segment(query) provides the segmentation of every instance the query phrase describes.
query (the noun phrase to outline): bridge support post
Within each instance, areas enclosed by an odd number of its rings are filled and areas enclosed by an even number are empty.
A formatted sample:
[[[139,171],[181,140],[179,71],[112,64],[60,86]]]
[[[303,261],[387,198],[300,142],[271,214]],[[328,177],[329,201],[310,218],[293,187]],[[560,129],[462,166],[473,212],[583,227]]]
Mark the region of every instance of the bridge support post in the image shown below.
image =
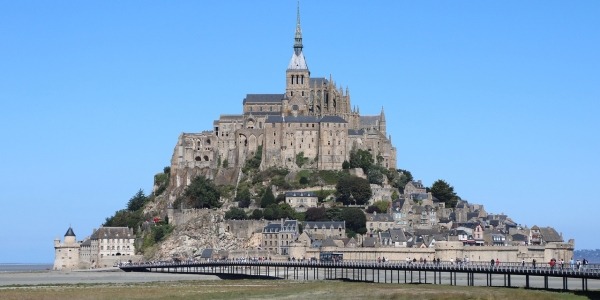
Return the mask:
[[[548,276],[545,275],[544,278],[544,289],[548,290],[546,289],[548,289]]]
[[[531,288],[530,287],[529,275],[525,275],[526,277],[526,284],[525,288],[527,289]]]

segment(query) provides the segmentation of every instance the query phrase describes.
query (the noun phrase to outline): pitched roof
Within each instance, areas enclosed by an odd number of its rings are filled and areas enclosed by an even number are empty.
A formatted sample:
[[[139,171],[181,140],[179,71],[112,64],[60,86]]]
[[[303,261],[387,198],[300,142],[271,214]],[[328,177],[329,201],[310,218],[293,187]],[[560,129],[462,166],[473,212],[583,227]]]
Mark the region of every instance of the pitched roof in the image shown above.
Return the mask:
[[[343,117],[335,116],[324,116],[318,121],[321,123],[347,123],[347,121],[342,118]]]
[[[265,121],[265,123],[319,123],[319,119],[317,117],[313,116],[284,116],[286,117],[281,116],[269,115]]]
[[[338,246],[330,236],[329,238],[325,239],[322,243],[322,247],[336,247]]]
[[[553,228],[551,227],[542,227],[544,228],[540,228],[540,232],[544,241],[547,242],[563,242],[563,240],[559,233]]]
[[[285,192],[285,197],[317,197],[316,193],[311,191],[304,192],[290,191],[289,192]]]
[[[108,239],[135,238],[131,229],[127,227],[101,227],[92,234],[91,239]]]
[[[367,216],[366,218],[369,223],[369,221],[374,222],[394,222],[394,219],[392,215],[390,214],[383,214],[379,213],[381,214],[367,214]]]
[[[310,85],[314,86],[315,85],[324,85],[328,83],[328,80],[325,78],[310,78]]]
[[[363,126],[373,126],[377,124],[380,119],[380,115],[375,115],[377,116],[360,116],[360,125]]]
[[[348,129],[348,135],[363,135],[365,131],[364,129],[354,130],[356,129]]]
[[[363,247],[375,247],[376,243],[376,238],[372,237],[365,237],[363,240]]]
[[[284,98],[285,94],[247,94],[243,101],[243,104],[250,103],[281,103],[282,99]]]
[[[203,258],[212,258],[214,250],[215,249],[204,249],[202,252],[200,257]]]
[[[306,229],[317,228],[324,228],[328,229],[329,228],[333,228],[335,229],[340,228],[345,229],[345,221],[308,221],[304,223]]]

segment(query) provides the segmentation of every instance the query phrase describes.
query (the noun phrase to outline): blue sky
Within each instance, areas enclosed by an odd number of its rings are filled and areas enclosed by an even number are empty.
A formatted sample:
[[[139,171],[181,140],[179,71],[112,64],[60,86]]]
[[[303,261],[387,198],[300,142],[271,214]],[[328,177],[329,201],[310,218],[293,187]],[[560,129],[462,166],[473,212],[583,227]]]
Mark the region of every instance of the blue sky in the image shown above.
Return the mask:
[[[79,239],[89,235],[140,189],[150,193],[153,175],[168,165],[179,133],[209,130],[221,113],[239,113],[246,93],[283,93],[285,86],[285,70],[291,56],[296,18],[296,1],[1,1],[0,6],[0,141],[0,184],[2,213],[0,262],[53,262],[53,238],[62,237],[71,224]],[[438,178],[449,182],[463,199],[484,205],[488,212],[506,214],[522,225],[554,226],[567,239],[574,238],[578,249],[600,248],[594,223],[600,204],[596,190],[600,176],[600,120],[600,1],[301,1],[304,51],[312,77],[333,77],[336,83],[351,90],[352,104],[360,107],[361,114],[377,114],[384,106],[390,134],[398,153],[398,167],[409,170],[428,187]]]

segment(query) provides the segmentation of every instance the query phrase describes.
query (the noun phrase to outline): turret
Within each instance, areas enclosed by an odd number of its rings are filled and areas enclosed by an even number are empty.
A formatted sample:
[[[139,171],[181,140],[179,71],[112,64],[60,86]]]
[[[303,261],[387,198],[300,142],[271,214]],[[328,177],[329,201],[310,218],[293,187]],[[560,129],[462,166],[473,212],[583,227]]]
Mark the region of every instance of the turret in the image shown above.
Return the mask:
[[[384,110],[383,105],[380,113],[379,126],[379,130],[385,137],[386,133],[386,122]]]
[[[76,242],[76,236],[72,228],[70,226],[64,236],[64,243],[67,245],[75,244]]]

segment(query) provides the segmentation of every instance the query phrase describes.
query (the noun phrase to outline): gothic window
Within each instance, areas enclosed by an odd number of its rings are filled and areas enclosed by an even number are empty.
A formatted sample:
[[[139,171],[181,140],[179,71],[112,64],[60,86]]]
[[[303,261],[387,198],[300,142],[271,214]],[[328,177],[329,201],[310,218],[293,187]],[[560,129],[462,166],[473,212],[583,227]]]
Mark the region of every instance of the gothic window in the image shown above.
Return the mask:
[[[302,91],[302,96],[304,96],[304,91]]]
[[[303,85],[304,81],[304,75],[301,75],[301,82]]]

